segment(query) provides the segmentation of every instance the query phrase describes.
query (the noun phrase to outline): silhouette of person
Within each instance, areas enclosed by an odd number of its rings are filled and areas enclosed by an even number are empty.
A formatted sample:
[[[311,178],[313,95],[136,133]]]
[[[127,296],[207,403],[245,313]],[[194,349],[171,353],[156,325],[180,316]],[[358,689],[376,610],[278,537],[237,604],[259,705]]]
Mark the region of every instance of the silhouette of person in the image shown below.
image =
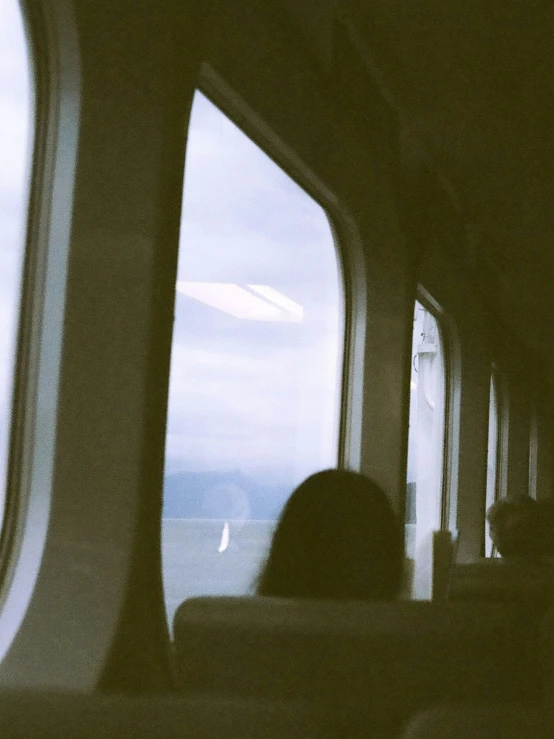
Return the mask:
[[[296,488],[286,503],[275,531],[267,560],[258,579],[257,590],[258,595],[271,596],[340,599],[389,600],[397,596],[402,585],[404,556],[402,530],[385,494],[379,486],[361,474],[345,470],[329,469],[312,475]]]
[[[539,553],[539,544],[534,510],[537,504],[535,500],[529,496],[521,495],[499,500],[490,507],[486,515],[490,528],[490,535],[494,545],[501,556],[511,558],[515,557],[520,558],[536,557]]]

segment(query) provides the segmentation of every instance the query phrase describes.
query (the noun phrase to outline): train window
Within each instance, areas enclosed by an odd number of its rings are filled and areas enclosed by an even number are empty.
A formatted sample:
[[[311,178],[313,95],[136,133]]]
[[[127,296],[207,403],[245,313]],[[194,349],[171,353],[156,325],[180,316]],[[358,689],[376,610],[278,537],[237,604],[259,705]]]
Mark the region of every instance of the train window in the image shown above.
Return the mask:
[[[529,473],[528,492],[530,496],[536,499],[537,495],[538,465],[539,441],[538,425],[537,410],[536,405],[533,405],[531,410],[530,423],[529,454]]]
[[[510,390],[507,378],[504,374],[496,373],[497,401],[497,410],[499,418],[499,449],[497,459],[497,488],[496,497],[497,499],[506,497],[508,488],[508,467],[509,445],[510,421]]]
[[[409,423],[407,495],[406,516],[406,551],[408,558],[415,561],[412,594],[419,598],[430,598],[429,557],[430,543],[433,531],[441,527],[443,497],[442,492],[443,485],[445,412],[445,373],[444,352],[439,324],[434,314],[420,302],[416,301],[414,315]]]
[[[31,89],[28,53],[20,7],[17,0],[4,0],[0,5],[0,226],[1,240],[0,263],[0,477],[2,481],[0,492],[0,524],[4,520],[6,480],[11,408],[13,365],[20,293],[20,282],[27,208],[27,155],[31,142],[30,117]]]
[[[486,511],[494,503],[498,495],[498,479],[497,475],[498,465],[498,436],[499,424],[497,383],[494,371],[491,375],[490,384],[488,431],[487,468],[486,487]],[[485,556],[490,557],[492,554],[492,542],[488,530],[488,523],[486,523],[485,546]]]
[[[310,473],[337,464],[344,312],[340,273],[333,233],[324,209],[198,90],[194,99],[187,148],[169,394],[162,541],[166,607],[170,623],[176,606],[185,598],[200,594],[240,594],[250,592],[269,544],[276,519],[294,486]]]
[[[548,412],[546,404],[542,403],[535,406],[536,411],[537,433],[537,479],[536,484],[537,498],[540,499],[551,496],[552,490],[553,449],[552,438],[552,424]]]

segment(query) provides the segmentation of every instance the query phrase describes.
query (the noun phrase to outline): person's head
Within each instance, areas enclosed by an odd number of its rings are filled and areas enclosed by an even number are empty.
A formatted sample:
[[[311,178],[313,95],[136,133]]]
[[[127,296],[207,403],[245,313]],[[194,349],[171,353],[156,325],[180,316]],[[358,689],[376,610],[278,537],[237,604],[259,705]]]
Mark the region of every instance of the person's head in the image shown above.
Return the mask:
[[[392,599],[399,593],[403,571],[403,544],[400,526],[385,494],[373,481],[358,473],[342,470],[325,470],[309,477],[295,489],[284,508],[274,534],[268,558],[259,578],[257,589],[259,595],[294,597],[342,599]]]
[[[486,515],[490,526],[490,536],[498,551],[504,557],[528,557],[537,555],[537,540],[534,511],[536,503],[531,497],[522,495],[499,500],[490,507]]]

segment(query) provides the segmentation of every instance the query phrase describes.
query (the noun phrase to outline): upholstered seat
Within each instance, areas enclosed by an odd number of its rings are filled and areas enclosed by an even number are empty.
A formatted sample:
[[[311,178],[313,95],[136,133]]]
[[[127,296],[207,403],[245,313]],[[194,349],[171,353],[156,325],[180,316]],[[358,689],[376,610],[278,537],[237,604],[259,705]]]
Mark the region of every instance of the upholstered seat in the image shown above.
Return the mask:
[[[415,711],[438,702],[483,699],[512,701],[517,699],[532,700],[536,693],[535,653],[529,648],[530,614],[516,608],[478,604],[419,602],[373,603],[347,603],[261,598],[206,597],[187,600],[177,611],[174,627],[178,677],[181,690],[188,693],[202,692],[259,699],[305,699],[315,702],[330,715],[357,715],[371,730],[389,732],[399,728]]]
[[[551,717],[542,709],[531,709],[526,707],[501,705],[446,705],[429,709],[417,715],[412,719],[403,735],[403,739],[544,739],[554,737],[554,727],[551,722]]]
[[[324,739],[326,730],[311,710],[298,703],[281,704],[218,699],[211,697],[149,696],[131,697],[125,696],[87,695],[78,693],[26,691],[0,691],[0,736],[4,739],[142,739],[310,739]]]
[[[537,607],[545,608],[554,598],[554,566],[550,561],[537,562],[503,558],[501,559],[483,559],[476,562],[456,565],[452,570],[448,590],[448,599],[458,601],[470,601],[514,603],[520,602],[527,603],[533,602]]]

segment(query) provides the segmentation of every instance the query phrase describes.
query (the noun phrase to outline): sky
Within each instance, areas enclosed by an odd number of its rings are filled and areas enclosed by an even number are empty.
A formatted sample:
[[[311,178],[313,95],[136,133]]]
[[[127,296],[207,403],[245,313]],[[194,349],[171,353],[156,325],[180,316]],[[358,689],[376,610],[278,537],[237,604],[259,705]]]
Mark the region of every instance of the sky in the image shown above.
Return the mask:
[[[16,0],[0,0],[0,344],[0,475],[5,478],[7,451],[15,339],[24,238],[25,214],[27,204],[28,178],[28,153],[31,142],[31,81],[26,43],[19,6]],[[0,515],[3,510],[3,490],[0,499]]]
[[[168,472],[184,469],[223,471],[237,469],[262,483],[295,485],[312,471],[337,464],[338,407],[344,326],[343,299],[337,252],[326,211],[200,92],[196,92],[187,141],[178,279],[185,289],[177,291],[171,373],[166,464]],[[206,304],[209,288],[195,288],[193,298],[187,285],[193,283],[267,287],[278,292],[269,297],[293,301],[292,311],[273,308],[276,320],[255,320],[265,314],[263,297],[257,293],[248,318],[229,315],[236,307],[231,300],[217,308]]]

